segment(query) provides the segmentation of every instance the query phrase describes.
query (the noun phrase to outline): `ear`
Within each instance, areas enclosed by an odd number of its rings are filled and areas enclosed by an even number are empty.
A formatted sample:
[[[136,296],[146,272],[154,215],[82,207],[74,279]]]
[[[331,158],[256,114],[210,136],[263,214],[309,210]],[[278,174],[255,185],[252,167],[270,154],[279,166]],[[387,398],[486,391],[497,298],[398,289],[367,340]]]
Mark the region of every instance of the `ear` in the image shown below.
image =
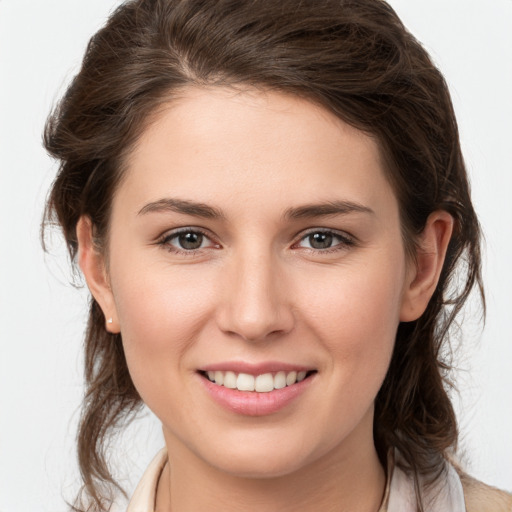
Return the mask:
[[[417,320],[424,312],[436,288],[444,262],[448,245],[452,234],[454,221],[452,216],[446,211],[440,210],[432,213],[428,218],[424,229],[417,242],[416,258],[411,260],[406,280],[400,315],[400,321],[407,322]]]
[[[107,331],[114,333],[120,333],[119,323],[113,295],[110,285],[106,268],[105,257],[94,244],[92,225],[91,221],[87,216],[82,216],[77,223],[76,231],[78,243],[78,263],[85,278],[89,289],[94,298],[102,310],[105,317],[105,327]]]

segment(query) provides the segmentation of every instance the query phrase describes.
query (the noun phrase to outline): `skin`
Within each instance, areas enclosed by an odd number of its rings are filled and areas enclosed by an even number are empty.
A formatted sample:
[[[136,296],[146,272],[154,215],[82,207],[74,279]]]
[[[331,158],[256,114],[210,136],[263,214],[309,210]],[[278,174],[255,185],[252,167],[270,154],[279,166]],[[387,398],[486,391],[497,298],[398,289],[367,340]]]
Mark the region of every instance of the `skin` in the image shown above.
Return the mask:
[[[386,475],[377,457],[372,433],[375,398],[387,371],[399,322],[414,320],[422,314],[436,286],[453,224],[447,212],[433,212],[421,236],[415,262],[408,260],[403,245],[397,199],[384,173],[376,141],[308,101],[278,93],[192,87],[161,111],[142,136],[128,158],[126,173],[113,199],[108,260],[92,246],[90,221],[82,217],[77,227],[80,249],[79,262],[94,296],[111,322],[105,328],[122,334],[127,361],[134,384],[144,401],[161,421],[170,460],[159,482],[157,511],[184,510],[376,511],[382,502]],[[219,406],[206,391],[198,368],[226,361],[262,362],[277,361],[315,369],[308,386],[295,400],[273,414],[255,417],[239,414]],[[216,211],[214,218],[162,207],[162,200],[198,202]],[[175,233],[179,229],[205,233],[200,249],[184,250]],[[311,233],[331,232],[331,246],[312,247]],[[305,206],[343,203],[345,209],[326,215]]]

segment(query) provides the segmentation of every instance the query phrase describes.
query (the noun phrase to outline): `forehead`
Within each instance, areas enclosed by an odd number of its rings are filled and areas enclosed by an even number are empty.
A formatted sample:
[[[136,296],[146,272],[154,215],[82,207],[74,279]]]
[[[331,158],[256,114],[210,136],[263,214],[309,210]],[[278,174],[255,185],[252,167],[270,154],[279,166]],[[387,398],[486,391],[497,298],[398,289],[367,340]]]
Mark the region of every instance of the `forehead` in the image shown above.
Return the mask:
[[[325,109],[309,101],[290,95],[273,92],[251,90],[237,91],[225,88],[190,88],[164,106],[142,134],[126,162],[126,174],[118,194],[136,207],[149,199],[156,200],[167,195],[186,197],[194,193],[194,199],[207,203],[235,204],[238,198],[241,206],[264,199],[266,205],[282,202],[286,197],[289,202],[303,203],[344,197],[361,202],[373,202],[382,194],[393,195],[384,174],[378,144],[373,138],[345,123]]]

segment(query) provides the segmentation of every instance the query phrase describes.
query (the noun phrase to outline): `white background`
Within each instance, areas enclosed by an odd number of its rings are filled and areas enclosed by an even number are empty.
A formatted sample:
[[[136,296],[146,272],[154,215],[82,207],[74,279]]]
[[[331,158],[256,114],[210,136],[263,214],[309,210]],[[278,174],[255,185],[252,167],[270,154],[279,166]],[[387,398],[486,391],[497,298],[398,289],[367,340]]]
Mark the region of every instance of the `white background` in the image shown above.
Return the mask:
[[[0,512],[65,511],[63,497],[72,498],[77,480],[73,449],[78,407],[81,399],[81,343],[87,299],[86,291],[73,289],[66,254],[56,235],[51,255],[43,255],[38,236],[44,198],[55,173],[55,166],[41,148],[41,132],[47,113],[77,69],[88,39],[118,2],[111,0],[0,0]],[[392,0],[392,4],[412,32],[426,45],[448,80],[458,116],[464,150],[472,179],[474,200],[486,235],[485,275],[489,313],[483,334],[478,326],[476,309],[463,318],[464,344],[458,357],[461,398],[456,400],[461,428],[461,445],[473,475],[485,481],[512,491],[512,297],[512,0]],[[156,422],[148,417],[132,427],[118,451],[122,469],[128,468],[131,480],[123,482],[130,488],[162,442]]]

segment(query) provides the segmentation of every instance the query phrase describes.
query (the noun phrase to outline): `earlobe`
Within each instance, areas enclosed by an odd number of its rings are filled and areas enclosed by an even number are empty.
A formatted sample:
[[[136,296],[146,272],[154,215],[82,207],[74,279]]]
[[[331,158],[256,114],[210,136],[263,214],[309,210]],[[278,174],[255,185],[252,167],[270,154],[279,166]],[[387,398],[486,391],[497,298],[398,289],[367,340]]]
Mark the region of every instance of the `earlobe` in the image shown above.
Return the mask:
[[[82,216],[77,223],[76,231],[79,249],[78,250],[78,262],[81,270],[85,278],[89,289],[94,298],[101,308],[105,317],[105,327],[107,331],[114,333],[119,333],[120,329],[113,295],[107,275],[104,255],[98,249],[95,245],[93,237],[93,232],[91,220],[87,216]]]
[[[424,312],[436,288],[443,266],[449,242],[452,234],[454,221],[452,216],[446,211],[440,210],[432,213],[428,218],[424,229],[417,242],[418,247],[415,260],[410,262],[410,267],[406,280],[400,316],[400,321],[407,322],[417,320]]]

